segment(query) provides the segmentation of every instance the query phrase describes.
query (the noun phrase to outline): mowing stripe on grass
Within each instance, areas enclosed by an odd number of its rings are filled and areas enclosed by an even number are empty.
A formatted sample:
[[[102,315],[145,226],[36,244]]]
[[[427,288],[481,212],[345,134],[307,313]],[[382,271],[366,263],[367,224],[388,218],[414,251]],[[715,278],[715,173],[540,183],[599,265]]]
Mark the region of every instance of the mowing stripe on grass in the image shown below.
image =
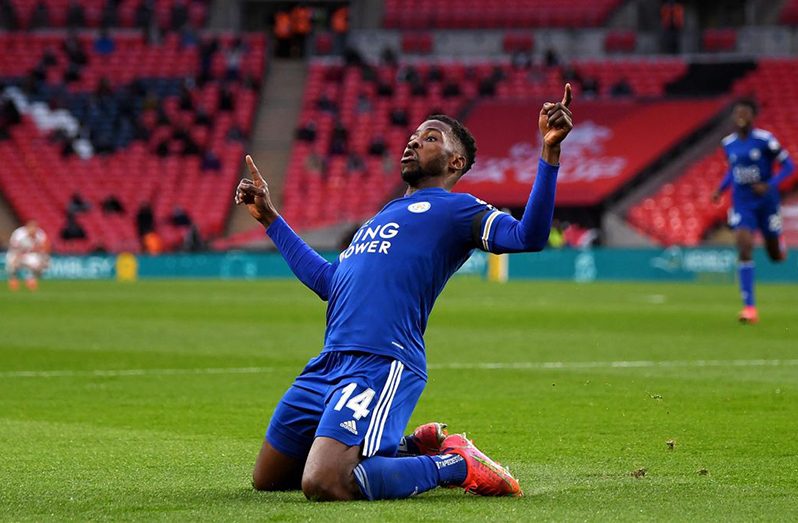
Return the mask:
[[[602,369],[671,368],[741,367],[765,367],[798,366],[798,359],[756,359],[752,360],[715,360],[615,361],[571,362],[517,362],[495,363],[463,363],[429,364],[428,370],[537,370]],[[0,372],[0,378],[46,378],[69,377],[124,377],[147,376],[196,375],[231,374],[254,374],[297,369],[294,365],[277,367],[192,368],[177,369],[108,369],[86,370],[37,370]]]

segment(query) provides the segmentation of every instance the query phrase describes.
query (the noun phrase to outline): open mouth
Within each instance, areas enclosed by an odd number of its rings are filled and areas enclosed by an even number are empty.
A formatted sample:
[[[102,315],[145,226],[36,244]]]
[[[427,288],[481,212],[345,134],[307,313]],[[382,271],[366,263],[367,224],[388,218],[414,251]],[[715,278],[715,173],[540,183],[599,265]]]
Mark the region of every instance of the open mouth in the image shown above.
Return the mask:
[[[405,153],[401,159],[401,163],[407,163],[413,161],[417,161],[417,157],[414,154],[410,153]]]

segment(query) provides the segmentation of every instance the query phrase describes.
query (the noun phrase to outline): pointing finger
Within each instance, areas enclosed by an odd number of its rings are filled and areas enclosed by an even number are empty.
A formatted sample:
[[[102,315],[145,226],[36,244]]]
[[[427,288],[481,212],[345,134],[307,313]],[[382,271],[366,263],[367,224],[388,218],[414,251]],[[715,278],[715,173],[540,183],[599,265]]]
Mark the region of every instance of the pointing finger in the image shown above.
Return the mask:
[[[566,107],[569,107],[572,100],[572,91],[570,83],[566,83],[563,98],[561,103]]]
[[[253,182],[257,185],[263,183],[263,179],[259,172],[259,171],[250,155],[246,155],[245,159],[250,172],[251,177]]]

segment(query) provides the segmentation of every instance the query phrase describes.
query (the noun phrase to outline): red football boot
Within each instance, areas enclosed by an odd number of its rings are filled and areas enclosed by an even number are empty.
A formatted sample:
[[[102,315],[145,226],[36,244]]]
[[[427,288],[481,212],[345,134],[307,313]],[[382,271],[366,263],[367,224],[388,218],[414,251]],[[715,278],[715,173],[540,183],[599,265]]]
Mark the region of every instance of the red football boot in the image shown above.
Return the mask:
[[[740,323],[749,324],[753,324],[758,323],[759,319],[757,310],[755,306],[745,306],[740,313],[738,318],[739,318]]]
[[[446,430],[447,424],[436,422],[431,422],[417,427],[412,434],[405,437],[405,439],[411,440],[413,444],[417,447],[419,455],[436,455],[440,453],[441,444],[448,435],[448,431]]]
[[[518,481],[510,473],[507,469],[489,458],[475,447],[471,441],[461,434],[454,434],[446,438],[441,445],[441,454],[456,454],[462,456],[465,460],[467,468],[467,476],[462,485],[466,492],[483,496],[522,496],[523,494]]]

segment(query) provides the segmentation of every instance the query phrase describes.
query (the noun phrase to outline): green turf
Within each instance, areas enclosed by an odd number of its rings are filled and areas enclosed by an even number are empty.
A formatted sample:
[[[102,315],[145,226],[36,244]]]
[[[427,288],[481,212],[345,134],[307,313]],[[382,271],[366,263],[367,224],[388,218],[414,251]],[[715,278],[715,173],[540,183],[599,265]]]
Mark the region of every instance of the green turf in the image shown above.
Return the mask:
[[[345,520],[349,521],[484,520],[798,520],[798,330],[796,286],[759,286],[762,323],[751,328],[736,325],[737,293],[730,285],[517,283],[494,285],[471,279],[455,279],[441,296],[427,335],[431,379],[411,423],[442,419],[457,431],[467,431],[485,452],[506,464],[518,475],[527,495],[520,499],[481,499],[444,489],[400,502],[309,503],[298,493],[257,493],[249,487],[251,467],[271,411],[302,365],[318,351],[323,334],[324,304],[295,282],[44,282],[38,294],[0,292],[0,520]],[[662,361],[667,365],[614,367],[601,362]],[[134,370],[126,375],[98,375],[94,370]],[[539,368],[541,362],[564,362],[563,369]],[[236,372],[207,371],[227,368],[252,368]],[[711,360],[705,367],[680,362]],[[475,367],[482,363],[497,363],[496,369]],[[645,468],[643,478],[630,475]]]

